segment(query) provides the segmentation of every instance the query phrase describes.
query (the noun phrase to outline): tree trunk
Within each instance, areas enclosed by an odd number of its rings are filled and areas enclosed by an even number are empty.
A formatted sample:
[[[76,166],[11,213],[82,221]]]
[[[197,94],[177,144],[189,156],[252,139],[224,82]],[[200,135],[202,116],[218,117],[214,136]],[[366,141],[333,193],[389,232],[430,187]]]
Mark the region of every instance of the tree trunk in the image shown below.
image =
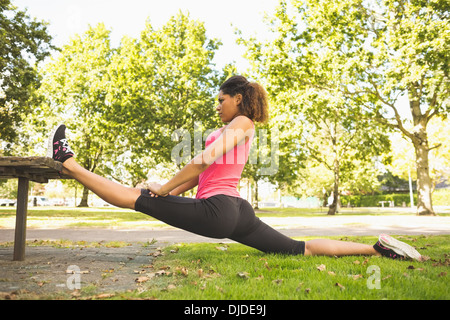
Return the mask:
[[[339,160],[336,158],[334,162],[334,180],[333,197],[333,201],[331,205],[329,206],[328,215],[335,215],[338,210],[338,204],[339,186],[339,182],[340,178],[339,173]]]
[[[81,200],[78,206],[79,207],[88,207],[88,201],[89,189],[87,187],[83,187],[83,192]]]
[[[420,101],[416,92],[412,89],[410,92],[410,106],[412,117],[413,117],[414,127],[412,134],[409,135],[415,149],[416,159],[417,183],[417,191],[418,195],[417,214],[420,215],[435,215],[432,205],[432,185],[429,170],[429,162],[428,155],[430,150],[429,147],[427,132],[427,125],[430,118],[426,114],[422,115],[420,108]]]
[[[254,201],[254,209],[259,209],[258,198],[258,180],[256,180],[255,183]]]
[[[416,139],[414,139],[414,145],[416,157],[417,183],[417,191],[418,195],[417,212],[418,215],[435,215],[432,205],[432,184],[429,172],[429,160],[428,158],[429,150],[426,130],[422,130],[416,133]]]

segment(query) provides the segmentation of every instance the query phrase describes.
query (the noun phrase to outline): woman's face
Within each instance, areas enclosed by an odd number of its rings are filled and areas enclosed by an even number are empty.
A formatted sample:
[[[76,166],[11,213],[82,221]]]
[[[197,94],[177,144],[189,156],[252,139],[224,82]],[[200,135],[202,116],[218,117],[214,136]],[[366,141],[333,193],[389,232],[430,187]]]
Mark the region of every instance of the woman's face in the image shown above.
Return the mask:
[[[242,99],[242,95],[238,94],[233,97],[220,91],[218,97],[218,103],[216,109],[222,121],[225,123],[231,122],[239,113],[239,105]]]

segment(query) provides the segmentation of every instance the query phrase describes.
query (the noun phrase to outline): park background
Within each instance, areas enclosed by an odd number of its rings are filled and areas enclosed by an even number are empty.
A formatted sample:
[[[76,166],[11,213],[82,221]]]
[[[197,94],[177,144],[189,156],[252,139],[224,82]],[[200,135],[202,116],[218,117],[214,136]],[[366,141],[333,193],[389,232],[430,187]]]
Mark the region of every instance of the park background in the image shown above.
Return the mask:
[[[241,194],[255,206],[328,207],[328,214],[335,214],[340,206],[381,206],[381,201],[389,201],[386,205],[413,207],[418,214],[434,214],[435,208],[449,206],[448,178],[450,173],[449,124],[449,13],[444,1],[232,1],[225,4],[212,1],[127,1],[11,1],[2,0],[2,64],[0,156],[45,155],[47,134],[55,124],[64,121],[70,130],[69,137],[79,162],[87,169],[133,187],[145,181],[168,179],[198,151],[195,130],[200,131],[204,142],[206,132],[221,125],[214,111],[218,86],[230,75],[241,74],[266,86],[271,104],[271,121],[256,128],[265,133],[253,142],[258,161],[246,166],[240,188]],[[46,185],[32,184],[31,195],[59,199],[56,204],[101,205],[74,181],[56,181]],[[173,152],[186,132],[193,138],[191,149],[174,157]],[[16,182],[1,182],[1,199],[15,199]],[[276,170],[263,174],[265,168],[275,164]]]

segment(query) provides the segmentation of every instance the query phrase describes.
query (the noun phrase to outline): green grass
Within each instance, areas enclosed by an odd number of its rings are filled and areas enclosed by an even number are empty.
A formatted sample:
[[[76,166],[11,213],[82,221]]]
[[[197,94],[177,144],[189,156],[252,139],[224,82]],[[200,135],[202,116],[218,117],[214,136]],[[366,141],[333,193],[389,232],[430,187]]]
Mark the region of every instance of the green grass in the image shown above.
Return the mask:
[[[43,226],[60,228],[65,227],[69,228],[78,227],[117,227],[125,225],[134,226],[146,225],[150,222],[154,224],[157,220],[147,215],[127,209],[123,209],[112,207],[93,208],[49,207],[30,207],[27,213],[27,227],[41,227]],[[0,228],[14,227],[16,213],[15,208],[0,208]],[[158,222],[161,226],[163,224]]]
[[[450,282],[448,276],[450,260],[450,236],[415,236],[401,238],[417,247],[423,254],[431,258],[425,262],[391,260],[386,258],[354,256],[337,258],[333,257],[311,257],[265,254],[239,244],[180,244],[165,248],[164,255],[157,258],[152,270],[148,270],[143,276],[140,290],[117,295],[112,299],[151,298],[166,300],[281,300],[311,299],[318,300],[370,300],[374,299],[405,300],[413,299],[424,300],[450,300]],[[346,237],[344,240],[373,244],[377,239],[373,237]],[[376,288],[374,280],[376,276],[369,268],[379,268],[380,289]]]

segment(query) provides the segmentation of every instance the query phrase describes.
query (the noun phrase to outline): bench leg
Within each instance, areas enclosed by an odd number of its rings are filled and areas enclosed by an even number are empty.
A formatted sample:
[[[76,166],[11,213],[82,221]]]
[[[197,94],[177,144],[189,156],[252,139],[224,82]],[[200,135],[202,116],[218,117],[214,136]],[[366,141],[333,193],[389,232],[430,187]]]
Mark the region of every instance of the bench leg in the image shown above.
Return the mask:
[[[16,212],[15,240],[14,245],[14,250],[13,261],[23,261],[25,258],[26,234],[27,207],[28,201],[29,179],[20,177],[18,181],[18,192]]]

